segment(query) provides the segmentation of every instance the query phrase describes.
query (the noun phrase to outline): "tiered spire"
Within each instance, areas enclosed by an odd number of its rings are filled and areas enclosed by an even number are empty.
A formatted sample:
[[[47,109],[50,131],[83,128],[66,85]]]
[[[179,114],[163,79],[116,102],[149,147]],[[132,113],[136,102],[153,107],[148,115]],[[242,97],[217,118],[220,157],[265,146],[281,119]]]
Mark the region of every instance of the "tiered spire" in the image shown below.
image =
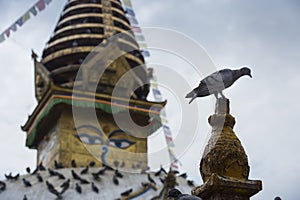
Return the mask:
[[[118,46],[120,50],[124,52],[127,49],[135,49],[132,51],[127,53],[124,57],[130,68],[133,68],[144,65],[144,59],[133,34],[130,30],[130,23],[127,18],[119,0],[69,0],[66,5],[59,20],[52,36],[44,49],[41,61],[49,71],[54,84],[63,87],[72,88],[78,71],[88,54],[99,44],[115,34],[122,33],[122,38],[118,38]],[[106,88],[113,88],[118,80],[107,82],[100,81],[99,85],[102,85],[102,89],[97,90],[101,93],[111,94],[111,89]],[[149,91],[149,87],[147,86],[136,91],[135,96],[140,99],[145,99]],[[138,70],[137,76],[139,80],[147,85],[148,81],[147,76],[146,69],[144,70]],[[103,89],[103,84],[106,87]]]

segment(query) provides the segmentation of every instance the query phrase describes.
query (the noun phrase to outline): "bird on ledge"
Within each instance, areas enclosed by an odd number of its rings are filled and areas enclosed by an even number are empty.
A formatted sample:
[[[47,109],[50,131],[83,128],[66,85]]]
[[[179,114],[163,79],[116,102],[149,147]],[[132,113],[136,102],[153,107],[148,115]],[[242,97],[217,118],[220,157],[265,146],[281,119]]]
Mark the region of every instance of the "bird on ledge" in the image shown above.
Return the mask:
[[[225,69],[220,70],[206,77],[202,80],[200,82],[199,86],[195,88],[189,93],[187,94],[185,98],[190,98],[192,99],[188,102],[191,103],[195,98],[199,97],[210,96],[208,95],[214,94],[217,99],[218,99],[218,94],[220,94],[224,99],[225,97],[222,92],[225,89],[229,87],[237,80],[241,77],[247,75],[251,77],[252,79],[251,71],[249,68],[245,67],[242,68],[237,70]]]

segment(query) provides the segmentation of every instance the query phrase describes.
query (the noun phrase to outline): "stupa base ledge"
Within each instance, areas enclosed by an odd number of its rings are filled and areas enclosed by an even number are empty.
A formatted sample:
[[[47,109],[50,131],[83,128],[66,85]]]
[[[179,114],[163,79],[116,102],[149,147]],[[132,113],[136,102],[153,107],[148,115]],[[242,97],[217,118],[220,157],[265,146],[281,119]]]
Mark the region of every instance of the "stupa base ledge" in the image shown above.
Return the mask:
[[[214,173],[211,176],[203,185],[196,187],[192,190],[192,194],[196,196],[200,197],[205,200],[249,200],[251,196],[255,195],[257,193],[262,190],[262,181],[258,180],[240,180],[233,178],[229,178],[220,176]]]

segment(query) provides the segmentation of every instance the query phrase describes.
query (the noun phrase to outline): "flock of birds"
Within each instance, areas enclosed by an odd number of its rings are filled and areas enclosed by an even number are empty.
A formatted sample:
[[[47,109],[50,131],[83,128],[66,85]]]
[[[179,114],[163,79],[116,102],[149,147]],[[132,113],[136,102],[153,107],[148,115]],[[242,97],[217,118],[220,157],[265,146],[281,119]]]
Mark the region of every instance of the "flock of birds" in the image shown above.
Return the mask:
[[[75,160],[72,160],[71,165],[74,169],[71,169],[71,178],[68,178],[58,170],[63,168],[62,164],[55,161],[54,165],[54,169],[46,168],[41,164],[32,172],[28,166],[25,171],[31,176],[35,176],[38,183],[45,183],[48,191],[54,195],[55,195],[57,200],[63,199],[64,193],[70,189],[71,181],[75,182],[74,189],[78,194],[82,194],[83,190],[82,186],[90,184],[92,192],[99,193],[100,190],[96,183],[101,181],[101,176],[105,175],[106,171],[110,171],[113,173],[112,180],[113,184],[119,185],[119,180],[123,178],[124,176],[120,171],[109,166],[105,165],[97,171],[91,170],[89,169],[95,166],[95,162],[91,161],[89,165],[84,168],[79,172],[74,170],[77,166]],[[158,171],[153,174],[147,173],[147,181],[140,183],[142,187],[146,188],[151,185],[155,185],[157,184],[155,180],[152,176],[157,176],[163,185],[164,183],[164,175],[167,175],[168,172],[162,167]],[[63,181],[60,185],[56,185],[45,178],[42,177],[41,171],[47,171],[50,177],[57,177],[58,179]],[[181,174],[177,171],[172,170],[174,174],[187,180],[187,184],[191,187],[195,186],[193,181],[187,179],[187,174],[185,173]],[[20,174],[14,175],[10,173],[5,175],[6,179],[12,182],[16,181],[20,178]],[[33,185],[28,178],[22,178],[22,180],[24,187],[29,188]],[[120,197],[126,197],[132,194],[133,190],[132,188],[127,190],[120,193]],[[0,197],[2,191],[5,191],[6,187],[6,183],[0,180]],[[91,174],[93,181],[91,181],[83,176]],[[25,193],[23,200],[27,200],[28,198]]]

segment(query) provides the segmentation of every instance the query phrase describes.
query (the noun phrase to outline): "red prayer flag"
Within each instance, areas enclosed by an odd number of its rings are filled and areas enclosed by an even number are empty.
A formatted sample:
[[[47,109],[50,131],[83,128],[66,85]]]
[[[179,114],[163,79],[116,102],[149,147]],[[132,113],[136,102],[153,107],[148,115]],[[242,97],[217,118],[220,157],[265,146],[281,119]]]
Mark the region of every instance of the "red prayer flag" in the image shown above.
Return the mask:
[[[45,9],[45,1],[44,0],[40,0],[36,3],[36,7],[37,7],[39,11],[41,11]]]
[[[8,28],[5,32],[6,36],[9,37],[10,35],[10,28]]]

